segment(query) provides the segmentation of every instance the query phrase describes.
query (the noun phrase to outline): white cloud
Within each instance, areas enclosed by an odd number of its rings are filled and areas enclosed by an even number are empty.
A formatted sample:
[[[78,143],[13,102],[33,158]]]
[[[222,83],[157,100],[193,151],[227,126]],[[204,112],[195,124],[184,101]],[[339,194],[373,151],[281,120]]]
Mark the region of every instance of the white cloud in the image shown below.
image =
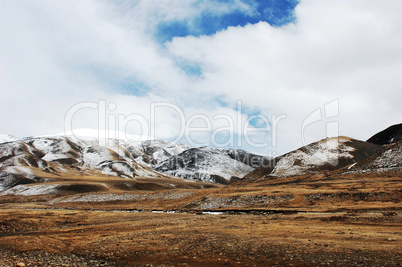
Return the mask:
[[[259,110],[266,116],[286,114],[287,118],[278,123],[277,146],[254,150],[264,154],[268,148],[282,153],[301,145],[301,127],[304,117],[336,98],[340,102],[339,118],[340,134],[363,139],[392,124],[400,122],[402,87],[402,20],[398,13],[402,6],[402,1],[303,1],[295,8],[296,23],[277,28],[263,22],[243,27],[232,27],[210,36],[176,38],[164,46],[156,42],[153,34],[156,26],[163,21],[177,20],[189,23],[202,12],[229,13],[235,9],[252,15],[255,10],[239,1],[232,5],[208,1],[143,1],[108,2],[96,1],[67,2],[59,1],[1,1],[0,6],[0,86],[2,90],[0,100],[0,131],[20,136],[45,134],[61,132],[64,126],[64,117],[69,108],[80,101],[97,101],[101,99],[118,104],[115,114],[140,114],[150,120],[150,103],[157,101],[171,102],[181,107],[188,118],[193,114],[203,114],[210,118],[218,114],[227,114],[236,118],[235,106],[238,99],[247,107]],[[160,138],[171,138],[179,127],[176,115],[167,112],[161,114],[157,128]],[[128,80],[151,89],[145,97],[129,95],[120,85]],[[306,131],[308,142],[325,137],[326,120],[310,126]],[[189,76],[175,63],[179,60],[198,63],[203,71],[200,77]],[[75,126],[80,127],[95,126],[95,112],[87,111],[76,117]],[[138,134],[138,123],[129,122],[130,133]],[[229,103],[229,107],[219,107],[215,102],[218,97]],[[222,120],[213,122],[214,129],[225,124]],[[261,142],[265,136],[256,135]],[[206,138],[197,136],[201,141]]]
[[[199,91],[212,90],[230,96],[234,100],[239,98],[250,104],[265,108],[277,114],[284,113],[288,116],[279,135],[285,137],[280,143],[289,148],[296,148],[300,143],[300,126],[304,118],[311,112],[334,99],[340,98],[340,134],[346,134],[356,138],[366,138],[390,124],[400,122],[401,106],[397,103],[402,95],[400,89],[402,77],[396,73],[402,68],[402,46],[401,17],[394,11],[402,4],[388,5],[373,1],[303,1],[296,9],[297,23],[276,29],[264,22],[244,27],[234,27],[213,36],[175,38],[168,46],[170,52],[175,56],[198,62],[205,70],[204,78],[196,87]],[[312,134],[310,141],[324,136],[320,133]],[[320,128],[325,127],[325,123],[320,123]]]

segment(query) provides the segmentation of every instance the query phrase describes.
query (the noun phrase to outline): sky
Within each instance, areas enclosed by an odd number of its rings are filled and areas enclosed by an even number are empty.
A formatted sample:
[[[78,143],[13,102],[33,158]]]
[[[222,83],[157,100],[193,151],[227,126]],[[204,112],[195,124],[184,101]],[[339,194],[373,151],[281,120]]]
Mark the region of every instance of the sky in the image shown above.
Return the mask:
[[[20,137],[55,134],[80,128],[96,128],[122,131],[132,135],[150,135],[156,138],[194,145],[239,148],[269,156],[279,155],[328,136],[342,135],[363,140],[393,124],[401,123],[402,107],[402,0],[303,0],[299,1],[261,0],[131,0],[88,0],[84,1],[20,0],[1,0],[0,8],[0,132]]]

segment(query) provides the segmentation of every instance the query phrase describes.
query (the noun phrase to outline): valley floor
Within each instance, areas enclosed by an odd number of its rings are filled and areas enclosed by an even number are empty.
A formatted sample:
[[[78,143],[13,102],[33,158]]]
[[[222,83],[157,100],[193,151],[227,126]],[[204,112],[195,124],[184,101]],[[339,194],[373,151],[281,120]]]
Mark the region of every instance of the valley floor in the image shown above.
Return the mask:
[[[400,175],[385,174],[380,176],[363,174],[344,176],[306,176],[278,179],[273,177],[239,182],[227,187],[203,189],[183,189],[152,191],[98,192],[68,195],[16,196],[0,196],[0,266],[15,266],[23,263],[27,266],[212,266],[226,265],[237,266],[397,266],[402,264],[401,182]]]

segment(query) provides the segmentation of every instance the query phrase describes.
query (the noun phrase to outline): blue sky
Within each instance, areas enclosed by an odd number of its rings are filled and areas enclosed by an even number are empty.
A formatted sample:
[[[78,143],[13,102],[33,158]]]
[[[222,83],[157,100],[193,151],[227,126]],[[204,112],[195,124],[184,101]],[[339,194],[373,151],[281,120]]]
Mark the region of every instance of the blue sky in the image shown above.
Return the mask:
[[[157,25],[155,33],[155,38],[161,43],[172,40],[175,37],[195,36],[197,37],[201,35],[212,35],[231,26],[244,26],[248,24],[254,24],[263,21],[268,22],[271,26],[279,27],[295,21],[294,10],[299,2],[296,0],[242,0],[243,3],[251,8],[254,11],[251,13],[244,10],[232,10],[231,12],[222,14],[213,14],[205,12],[202,12],[196,16],[185,20],[175,20],[163,21]],[[216,0],[211,2],[223,3],[230,6],[234,0],[230,1],[222,1]]]
[[[166,42],[170,42],[174,37],[182,37],[193,36],[198,37],[202,35],[211,35],[231,27],[242,27],[248,24],[253,24],[261,22],[266,22],[275,27],[280,27],[289,23],[294,23],[296,20],[294,13],[295,8],[299,2],[298,0],[240,0],[244,5],[249,7],[249,9],[238,9],[230,10],[230,12],[220,13],[201,12],[194,17],[183,19],[162,21],[156,26],[154,34],[155,39],[162,45]],[[177,65],[189,76],[202,76],[202,68],[195,63],[190,62],[176,61]],[[252,108],[243,106],[240,112],[248,117],[257,116],[261,114],[261,110],[255,107]],[[269,127],[260,119],[256,118],[249,121],[250,125],[257,128]],[[222,107],[231,106],[217,95],[212,103]],[[209,2],[215,2],[229,6],[233,4],[234,0],[230,1],[225,1],[217,0]],[[269,131],[265,131],[265,136],[268,140]],[[134,88],[131,92],[136,94],[138,90]],[[197,5],[196,1],[193,5]],[[222,136],[223,139],[227,137]]]
[[[219,12],[215,13],[207,12],[198,12],[195,16],[178,19],[161,20],[154,29],[153,36],[158,43],[163,46],[166,42],[170,42],[177,37],[185,37],[192,36],[196,37],[213,35],[217,33],[225,30],[229,27],[243,27],[249,24],[256,24],[262,22],[266,22],[273,27],[279,28],[290,23],[296,23],[297,19],[294,12],[299,2],[298,0],[239,0],[249,8],[237,9],[231,9],[227,12]],[[249,125],[259,130],[263,130],[259,134],[259,141],[266,139],[268,141],[272,143],[271,139],[272,135],[270,131],[271,123],[260,118],[266,118],[269,120],[270,110],[265,107],[265,114],[259,107],[253,106],[242,105],[239,111],[236,102],[228,102],[224,100],[221,95],[217,95],[208,105],[232,108],[234,110],[249,118],[255,118],[248,121]],[[201,77],[203,73],[202,67],[195,62],[179,60],[175,59],[175,63],[189,76],[193,76]],[[242,135],[239,140],[237,133],[235,134],[234,143],[229,147],[238,148],[240,141],[244,149],[253,150],[253,147],[247,146]],[[217,135],[217,139],[224,143],[230,133],[224,132]],[[217,1],[209,1],[229,6],[234,5],[234,0],[230,1]],[[143,89],[141,93],[135,88],[130,92],[135,94],[144,93]],[[184,139],[180,141],[188,144],[188,140]],[[196,7],[199,2],[195,1],[194,4]],[[127,87],[129,92],[131,87]]]

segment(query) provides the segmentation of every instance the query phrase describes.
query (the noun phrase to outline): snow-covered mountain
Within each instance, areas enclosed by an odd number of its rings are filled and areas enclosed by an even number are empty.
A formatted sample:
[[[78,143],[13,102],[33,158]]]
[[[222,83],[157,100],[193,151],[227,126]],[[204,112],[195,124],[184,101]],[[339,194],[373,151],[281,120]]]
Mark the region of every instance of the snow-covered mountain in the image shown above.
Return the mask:
[[[108,136],[119,136],[119,138],[107,138],[109,133],[100,133],[95,130],[82,129],[74,131],[74,134],[23,138],[17,141],[11,138],[5,138],[6,142],[0,144],[0,191],[22,183],[29,183],[47,176],[63,174],[96,176],[101,175],[116,176],[131,179],[138,177],[160,177],[164,173],[188,179],[192,179],[215,183],[228,183],[232,177],[242,177],[262,161],[263,157],[243,151],[238,151],[231,149],[197,148],[186,145],[163,141],[114,133]],[[172,162],[186,162],[190,161],[198,161],[194,164],[171,165]],[[194,150],[199,152],[194,154]]]
[[[159,140],[149,140],[135,144],[118,141],[123,146],[135,157],[136,161],[157,171],[187,179],[194,179],[207,182],[226,184],[232,180],[243,176],[261,164],[265,158],[261,156],[242,150],[213,148],[211,147],[201,147],[201,148]]]
[[[28,183],[28,179],[32,180],[46,177],[46,173],[56,175],[60,174],[85,175],[106,175],[117,176],[125,178],[133,178],[137,176],[156,177],[161,176],[158,173],[136,162],[128,152],[116,142],[112,143],[110,139],[110,147],[100,146],[95,141],[73,140],[68,137],[56,136],[54,137],[47,137],[27,138],[20,140],[0,144],[0,179],[1,189],[5,189],[19,183]]]
[[[259,168],[248,174],[249,177],[259,177],[268,175],[273,176],[283,177],[330,171],[338,169],[355,163],[383,150],[382,146],[346,137],[332,137],[310,144],[266,162]]]
[[[18,140],[19,139],[11,135],[5,134],[0,134],[0,143],[2,143],[14,141]]]
[[[164,141],[151,139],[147,137],[125,135],[124,133],[108,133],[85,129],[76,131],[65,136],[61,135],[33,137],[19,139],[6,135],[0,135],[0,184],[0,192],[18,185],[39,182],[53,181],[58,177],[100,177],[118,177],[131,180],[143,177],[170,179],[175,176],[190,180],[197,180],[205,182],[225,184],[243,177],[261,177],[270,176],[283,177],[307,174],[321,173],[335,170],[346,172],[402,171],[401,141],[395,143],[395,138],[399,138],[400,124],[385,130],[374,136],[393,144],[382,145],[361,141],[346,137],[328,138],[308,145],[275,158],[270,159],[241,150],[206,147],[196,147]]]
[[[189,179],[197,179],[203,181],[207,181],[225,184],[230,182],[230,181],[238,179],[253,170],[254,168],[247,164],[247,163],[251,164],[251,160],[247,161],[247,159],[254,158],[253,163],[262,161],[263,157],[246,152],[242,150],[236,151],[225,149],[220,149],[208,147],[203,147],[201,148],[194,148],[188,149],[179,154],[170,157],[156,165],[155,170]]]

